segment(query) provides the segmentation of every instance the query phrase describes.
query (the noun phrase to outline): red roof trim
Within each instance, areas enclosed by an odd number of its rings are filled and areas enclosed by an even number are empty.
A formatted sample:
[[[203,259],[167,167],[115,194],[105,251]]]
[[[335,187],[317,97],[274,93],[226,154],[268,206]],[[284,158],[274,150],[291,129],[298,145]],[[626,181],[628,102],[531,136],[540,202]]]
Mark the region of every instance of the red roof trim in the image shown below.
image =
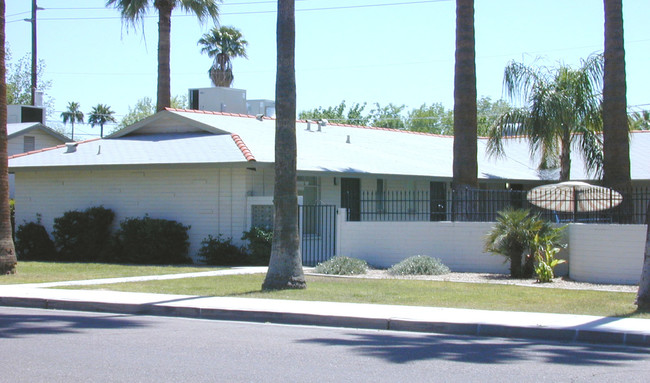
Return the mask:
[[[248,161],[253,162],[257,160],[255,158],[247,146],[243,141],[239,135],[233,133],[231,136],[233,140],[242,153],[246,159]]]
[[[185,109],[169,108],[165,108],[165,110],[173,112],[181,112],[201,114],[214,115],[230,116],[234,117],[253,118],[258,118],[254,115],[251,115],[235,113],[220,112],[212,111],[199,110]],[[263,119],[271,120],[274,118],[264,116]]]
[[[18,154],[10,156],[7,158],[10,159],[17,158],[29,155],[48,151],[66,147],[66,144],[61,144],[61,145],[41,149]],[[95,138],[87,140],[74,142],[68,142],[67,144],[73,144],[71,143],[81,144],[90,142],[100,140],[100,138]]]
[[[395,132],[427,136],[442,137],[452,137],[454,136],[413,131],[394,129],[378,127],[362,126],[357,125],[343,124],[328,122],[328,125],[346,127],[366,129]],[[186,109],[166,108],[164,110],[175,112],[181,112],[202,114],[215,115],[249,118],[257,118],[256,116],[244,114],[210,111]],[[274,120],[274,118],[264,116],[263,119],[268,120]],[[296,120],[300,123],[307,123],[307,120]]]

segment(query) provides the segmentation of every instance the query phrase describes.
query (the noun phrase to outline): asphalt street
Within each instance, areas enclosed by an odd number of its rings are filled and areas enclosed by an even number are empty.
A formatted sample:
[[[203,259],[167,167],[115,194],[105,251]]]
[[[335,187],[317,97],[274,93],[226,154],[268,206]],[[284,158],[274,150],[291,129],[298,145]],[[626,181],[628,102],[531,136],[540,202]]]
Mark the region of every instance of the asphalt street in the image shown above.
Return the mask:
[[[545,381],[566,382],[647,382],[650,375],[650,349],[574,343],[568,344],[540,341],[368,330],[249,323],[163,317],[157,317],[0,307],[0,354],[6,367],[0,381],[15,382],[61,382],[82,381],[105,382],[279,382],[294,381],[317,382],[434,382],[536,382]]]

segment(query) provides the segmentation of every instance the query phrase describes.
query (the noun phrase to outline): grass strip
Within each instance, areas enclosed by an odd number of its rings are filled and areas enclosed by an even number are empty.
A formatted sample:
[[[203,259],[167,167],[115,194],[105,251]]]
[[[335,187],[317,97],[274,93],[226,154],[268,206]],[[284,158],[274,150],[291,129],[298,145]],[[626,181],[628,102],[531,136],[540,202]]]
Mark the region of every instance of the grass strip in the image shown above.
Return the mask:
[[[221,269],[216,267],[186,266],[149,266],[91,263],[34,262],[25,261],[20,261],[17,267],[17,273],[13,275],[0,275],[0,285],[34,283],[69,281],[93,279],[127,277],[149,275],[177,274],[216,270]]]
[[[159,281],[138,282],[108,285],[84,286],[83,289],[98,289],[119,291],[211,296],[246,297],[259,298],[404,305],[514,311],[555,313],[623,317],[650,318],[650,313],[636,312],[635,293],[611,292],[528,287],[494,284],[483,284],[397,279],[383,279],[335,278],[315,276],[307,276],[307,289],[264,292],[260,290],[265,274],[254,274]]]

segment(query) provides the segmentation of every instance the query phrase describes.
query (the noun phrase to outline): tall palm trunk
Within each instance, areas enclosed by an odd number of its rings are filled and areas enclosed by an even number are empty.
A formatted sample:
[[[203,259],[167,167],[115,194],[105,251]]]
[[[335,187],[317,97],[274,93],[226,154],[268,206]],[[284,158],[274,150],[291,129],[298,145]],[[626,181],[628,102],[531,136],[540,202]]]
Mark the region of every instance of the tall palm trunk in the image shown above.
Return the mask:
[[[647,232],[643,267],[636,300],[636,304],[640,310],[650,310],[650,204],[648,204],[646,215]]]
[[[262,287],[265,290],[295,288],[306,288],[303,272],[299,242],[299,227],[298,216],[296,163],[297,159],[296,126],[295,40],[295,0],[278,0],[277,37],[276,107],[275,163],[274,208],[275,208],[273,241],[269,268]]]
[[[474,189],[478,187],[477,172],[477,101],[475,55],[474,6],[474,0],[456,0],[456,42],[455,65],[454,94],[454,143],[453,150],[454,154],[453,163],[454,211],[457,219],[468,219],[475,210],[474,203]]]
[[[157,111],[163,110],[171,105],[170,76],[170,54],[171,16],[173,8],[173,2],[168,0],[157,0],[155,3],[158,10],[159,19],[158,28],[159,39],[158,44],[158,68],[157,91]]]
[[[571,165],[571,159],[570,155],[571,149],[571,131],[569,128],[565,128],[561,141],[560,166],[560,176],[559,181],[563,182],[570,180]]]
[[[0,0],[0,109],[0,275],[15,273],[17,261],[12,235],[12,231],[10,217],[8,167],[7,136],[7,121],[8,117],[7,106],[7,92],[6,79],[5,56],[5,0]]]
[[[630,187],[629,131],[628,127],[624,41],[622,9],[622,0],[604,0],[605,22],[604,74],[603,91],[603,181],[606,186],[622,191]]]

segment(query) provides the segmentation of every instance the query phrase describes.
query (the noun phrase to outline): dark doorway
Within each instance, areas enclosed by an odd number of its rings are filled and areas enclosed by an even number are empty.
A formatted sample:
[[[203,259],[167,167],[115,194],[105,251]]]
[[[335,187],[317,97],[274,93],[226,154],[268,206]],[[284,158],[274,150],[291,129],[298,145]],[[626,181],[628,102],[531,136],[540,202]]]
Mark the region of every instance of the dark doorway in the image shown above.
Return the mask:
[[[447,204],[447,198],[446,183],[442,182],[430,182],[430,221],[442,221],[446,220]]]
[[[360,207],[361,203],[360,202],[361,194],[360,189],[360,179],[356,178],[341,178],[341,206],[347,210],[348,221],[360,221],[360,214],[361,216]]]

